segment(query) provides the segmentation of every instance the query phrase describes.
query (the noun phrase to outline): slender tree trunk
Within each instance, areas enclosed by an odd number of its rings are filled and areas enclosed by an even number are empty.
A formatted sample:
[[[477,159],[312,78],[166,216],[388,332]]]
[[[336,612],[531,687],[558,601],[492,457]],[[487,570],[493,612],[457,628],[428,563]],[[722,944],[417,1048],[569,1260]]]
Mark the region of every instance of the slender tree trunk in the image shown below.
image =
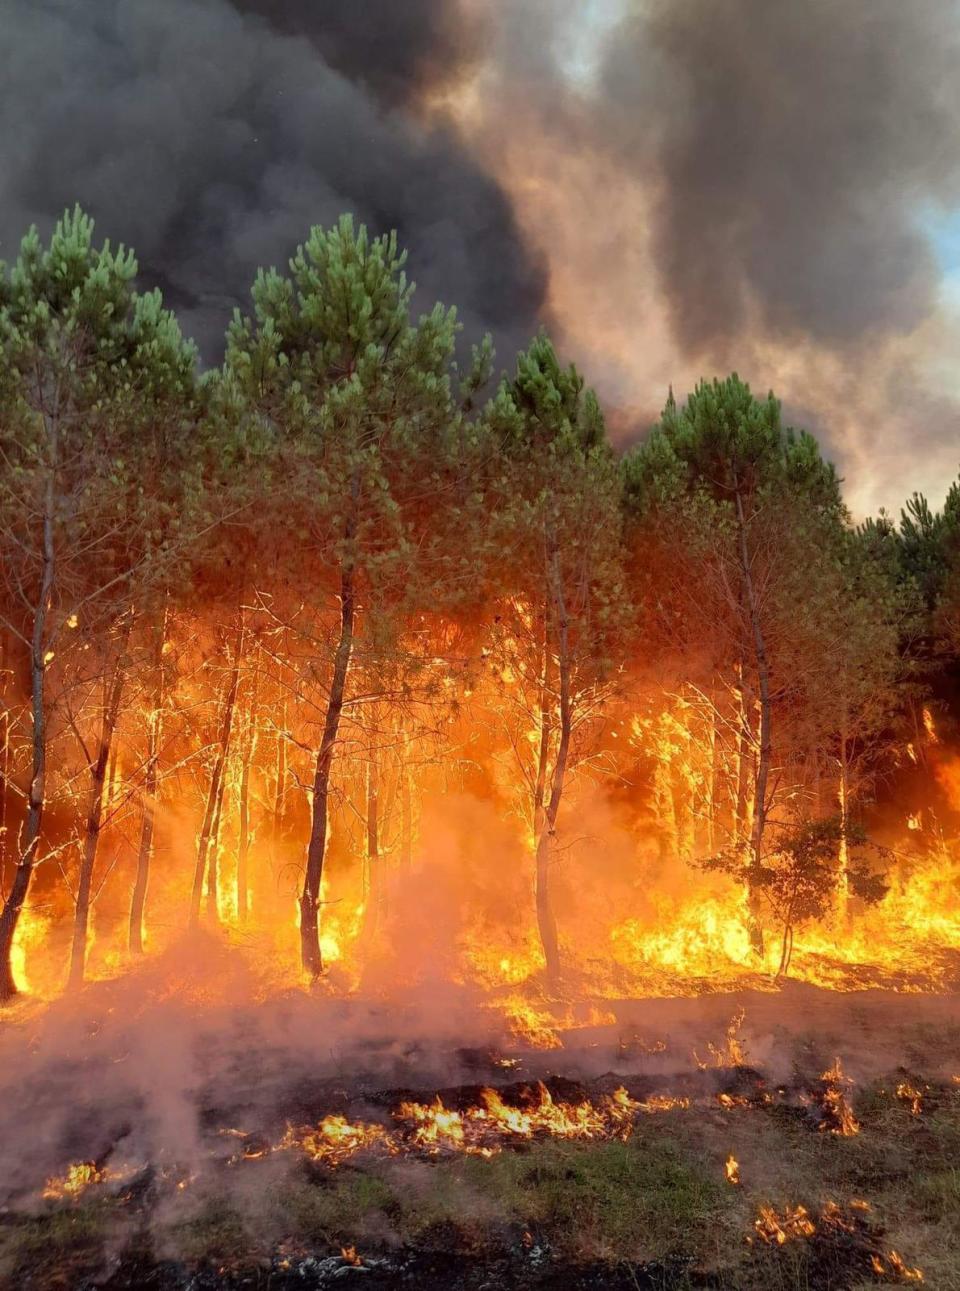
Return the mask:
[[[792,957],[794,937],[793,929],[791,923],[785,923],[783,929],[780,960],[775,980],[779,980],[787,974]]]
[[[239,833],[237,857],[237,912],[240,921],[246,921],[249,913],[249,856],[251,836],[249,803],[250,799],[250,781],[251,767],[256,745],[256,737],[253,733],[249,739],[242,766],[239,788]]]
[[[165,676],[163,662],[167,631],[168,612],[165,605],[160,624],[156,630],[155,681],[154,701],[147,728],[147,755],[144,784],[142,813],[136,876],[132,894],[129,921],[129,948],[131,953],[138,956],[144,954],[143,926],[152,854],[159,781],[159,757],[163,727],[163,709],[165,701]]]
[[[705,791],[707,848],[708,855],[714,855],[716,844],[716,791],[717,769],[717,730],[716,711],[711,703],[709,714],[709,720],[707,754],[708,762]]]
[[[364,922],[364,934],[370,938],[375,936],[380,926],[383,913],[383,876],[381,870],[382,860],[380,852],[380,771],[378,751],[374,744],[370,750],[366,771],[365,846],[366,890],[366,906]]]
[[[753,825],[751,835],[751,850],[753,866],[760,867],[763,854],[763,842],[768,810],[768,784],[772,753],[772,707],[769,665],[747,542],[746,525],[741,494],[738,487],[735,495],[740,551],[741,572],[755,659],[759,692],[759,723],[757,769],[755,785]],[[758,894],[751,890],[752,929],[751,938],[758,953],[762,953],[763,937]]]
[[[249,913],[249,858],[251,842],[250,803],[250,778],[258,741],[257,724],[259,689],[259,653],[252,680],[252,687],[242,752],[242,763],[239,787],[239,829],[237,859],[237,914],[240,921],[245,923]]]
[[[286,700],[281,704],[280,723],[277,738],[275,773],[276,778],[272,826],[272,846],[274,865],[278,860],[281,841],[283,836],[286,786],[286,760],[287,754],[285,733],[286,727]]]
[[[91,768],[90,797],[78,883],[68,984],[69,989],[76,989],[84,983],[93,874],[97,855],[105,805],[108,801],[108,770],[114,747],[114,738],[126,676],[127,661],[126,653],[134,616],[129,612],[118,648],[118,652],[109,686],[105,690],[97,757]]]
[[[44,809],[47,741],[45,681],[47,625],[56,566],[55,537],[56,474],[58,466],[58,424],[56,413],[49,427],[51,460],[47,478],[44,503],[41,578],[34,616],[30,655],[31,687],[32,757],[27,814],[22,835],[22,844],[11,887],[0,915],[0,1000],[10,999],[18,992],[12,969],[12,950],[18,922],[27,897],[37,857]]]
[[[340,591],[340,628],[323,731],[316,762],[313,787],[311,831],[308,847],[306,868],[300,902],[301,957],[303,969],[315,980],[323,969],[319,935],[319,907],[328,829],[328,803],[330,778],[344,701],[347,675],[353,647],[355,612],[354,574],[352,564],[344,563],[341,568]],[[352,526],[348,526],[348,539],[352,537]]]
[[[11,682],[12,663],[10,641],[5,632],[0,639],[2,646],[0,653],[0,896],[7,892],[7,870],[9,850],[8,829],[8,785],[10,761],[10,721],[9,698],[12,689]]]
[[[198,845],[190,912],[190,924],[194,927],[198,925],[205,878],[207,879],[207,913],[215,922],[218,916],[217,897],[218,890],[216,866],[217,832],[222,803],[226,764],[239,683],[244,630],[242,613],[239,617],[234,663],[221,717],[217,749]]]
[[[550,793],[543,812],[543,819],[536,850],[536,903],[538,927],[545,958],[547,980],[554,989],[560,985],[561,971],[558,932],[551,891],[551,862],[558,815],[564,788],[572,735],[571,668],[569,645],[569,625],[556,551],[550,551],[548,558],[548,574],[557,624],[557,661],[560,693],[559,702],[559,740],[550,783]]]
[[[838,878],[837,889],[837,914],[840,921],[847,918],[849,907],[849,842],[848,838],[850,787],[849,779],[850,767],[850,749],[848,729],[849,725],[846,704],[844,704],[841,715],[839,749],[839,776],[837,792],[839,816]]]
[[[745,850],[751,830],[750,815],[750,785],[755,776],[751,704],[744,676],[744,666],[742,662],[738,665],[736,690],[739,706],[738,719],[739,733],[737,753],[737,777],[734,832],[736,845]]]
[[[108,811],[118,796],[119,764],[119,751],[115,742],[112,747],[107,772],[105,786],[105,804]]]

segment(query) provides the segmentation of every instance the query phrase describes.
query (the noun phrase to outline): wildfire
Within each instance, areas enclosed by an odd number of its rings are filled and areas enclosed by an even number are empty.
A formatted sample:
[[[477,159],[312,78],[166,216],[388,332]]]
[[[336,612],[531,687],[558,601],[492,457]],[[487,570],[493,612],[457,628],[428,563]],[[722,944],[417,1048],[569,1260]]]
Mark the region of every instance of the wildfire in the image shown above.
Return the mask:
[[[322,1160],[333,1166],[363,1150],[381,1146],[390,1147],[389,1131],[374,1123],[350,1123],[340,1115],[331,1115],[324,1118],[317,1128],[303,1130],[297,1136],[290,1126],[279,1146],[283,1148],[298,1147],[315,1160]]]
[[[718,1068],[743,1066],[746,1062],[746,1052],[740,1035],[746,1016],[745,1011],[742,1007],[731,1019],[726,1031],[723,1047],[716,1046],[708,1041],[708,1049],[711,1056],[711,1062],[702,1061],[694,1049],[693,1056],[699,1070],[706,1070],[710,1065]]]
[[[780,1214],[772,1207],[762,1206],[754,1223],[754,1229],[762,1241],[769,1245],[783,1245],[791,1240],[811,1237],[817,1229],[804,1206],[798,1205],[792,1208],[788,1207]]]
[[[628,1136],[639,1114],[689,1107],[689,1099],[655,1096],[642,1102],[632,1099],[622,1087],[594,1102],[587,1099],[575,1103],[556,1100],[544,1084],[538,1083],[530,1092],[530,1105],[515,1106],[505,1101],[500,1091],[490,1088],[481,1090],[478,1103],[461,1110],[446,1106],[439,1095],[430,1104],[404,1100],[392,1113],[393,1127],[367,1122],[351,1123],[341,1116],[328,1116],[316,1127],[296,1131],[289,1126],[278,1147],[299,1150],[313,1159],[335,1166],[363,1151],[378,1151],[390,1156],[411,1151],[434,1155],[444,1152],[491,1157],[509,1143],[543,1137],[570,1139],[601,1139]]]
[[[87,1161],[71,1164],[63,1176],[51,1178],[47,1181],[42,1193],[43,1198],[50,1200],[61,1200],[67,1198],[76,1198],[92,1185],[104,1182],[108,1176],[105,1171],[97,1167],[95,1163]]]
[[[924,1275],[921,1269],[907,1266],[897,1251],[891,1248],[885,1255],[871,1255],[870,1265],[873,1272],[881,1276],[894,1277],[906,1282],[924,1283]]]
[[[910,1104],[911,1115],[918,1116],[922,1113],[923,1092],[915,1087],[907,1080],[898,1084],[896,1092],[897,1096],[900,1100]]]
[[[732,1154],[727,1159],[725,1163],[725,1174],[727,1181],[733,1185],[739,1185],[741,1181],[739,1171],[739,1163]]]
[[[843,1137],[850,1137],[859,1133],[860,1127],[848,1100],[845,1087],[850,1087],[853,1083],[843,1072],[841,1060],[838,1056],[833,1067],[824,1072],[821,1078],[826,1084],[822,1099],[829,1116],[821,1123],[821,1128]]]
[[[765,1245],[782,1246],[792,1241],[811,1239],[819,1231],[845,1234],[865,1233],[868,1241],[872,1240],[862,1221],[850,1215],[835,1201],[827,1200],[821,1209],[816,1220],[803,1205],[787,1206],[781,1213],[771,1206],[762,1206],[754,1223],[754,1231]],[[924,1279],[922,1270],[907,1265],[895,1249],[875,1249],[864,1252],[869,1269],[875,1274],[905,1282],[923,1283]],[[849,1210],[865,1214],[871,1210],[869,1203],[855,1198],[849,1204]]]

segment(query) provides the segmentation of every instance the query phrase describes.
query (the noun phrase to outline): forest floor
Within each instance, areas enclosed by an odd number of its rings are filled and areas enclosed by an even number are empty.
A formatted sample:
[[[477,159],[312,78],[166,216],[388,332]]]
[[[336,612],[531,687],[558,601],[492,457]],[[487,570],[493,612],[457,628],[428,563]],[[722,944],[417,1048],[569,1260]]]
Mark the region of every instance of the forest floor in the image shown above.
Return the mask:
[[[617,1003],[617,1023],[568,1032],[562,1048],[545,1051],[452,1045],[448,1036],[420,1042],[372,1040],[375,1009],[361,1027],[345,1005],[303,1000],[214,1009],[166,997],[131,1019],[108,989],[92,990],[83,1007],[11,1012],[0,1030],[0,1286],[13,1288],[132,1289],[399,1287],[477,1291],[505,1288],[726,1289],[730,1291],[860,1291],[886,1283],[960,1291],[960,997],[834,993],[798,986],[779,992]],[[597,1105],[622,1086],[639,1110],[597,1138],[503,1135],[488,1156],[451,1144],[418,1142],[408,1125],[389,1152],[379,1144],[322,1160],[304,1149],[303,1130],[337,1114],[352,1123],[391,1125],[403,1101],[463,1110],[477,1105],[482,1086],[497,1086],[506,1104],[520,1108],[542,1102],[541,1081],[556,1103]],[[838,1133],[848,1110],[857,1132]],[[726,1177],[730,1158],[737,1162],[738,1183]],[[824,1079],[840,1055],[842,1075]]]

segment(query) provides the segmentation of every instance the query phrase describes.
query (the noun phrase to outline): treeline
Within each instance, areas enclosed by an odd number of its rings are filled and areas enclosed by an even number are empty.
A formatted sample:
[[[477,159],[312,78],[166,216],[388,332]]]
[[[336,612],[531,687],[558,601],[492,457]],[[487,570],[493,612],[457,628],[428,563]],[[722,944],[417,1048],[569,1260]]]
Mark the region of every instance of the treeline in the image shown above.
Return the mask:
[[[660,843],[678,857],[728,868],[749,894],[752,933],[759,949],[765,923],[791,927],[839,902],[876,899],[878,878],[856,823],[870,788],[919,715],[932,668],[960,649],[960,494],[955,485],[941,514],[915,496],[896,525],[886,517],[853,526],[836,475],[810,435],[784,427],[776,398],[758,399],[738,377],[703,384],[624,456],[611,448],[597,398],[542,334],[518,358],[512,374],[495,379],[489,341],[459,362],[455,313],[440,306],[416,319],[395,237],[371,238],[346,217],[332,230],[313,229],[284,272],[258,272],[248,312],[233,315],[221,368],[205,371],[157,292],[137,293],[133,253],[94,245],[92,222],[78,210],[61,219],[47,245],[32,230],[0,278],[0,848],[5,892],[0,925],[0,996],[16,992],[11,951],[41,862],[59,871],[73,911],[70,983],[83,982],[93,904],[113,871],[101,840],[113,828],[129,843],[129,952],[142,953],[159,814],[189,798],[189,870],[182,892],[183,921],[217,920],[224,906],[221,858],[229,838],[237,919],[247,916],[253,856],[297,865],[301,964],[314,977],[323,970],[323,914],[332,812],[347,799],[356,807],[365,902],[363,937],[375,937],[387,918],[383,866],[409,864],[423,785],[465,759],[510,764],[509,789],[529,828],[536,921],[547,979],[558,980],[565,952],[550,889],[572,779],[644,773]],[[628,717],[629,752],[611,738]]]

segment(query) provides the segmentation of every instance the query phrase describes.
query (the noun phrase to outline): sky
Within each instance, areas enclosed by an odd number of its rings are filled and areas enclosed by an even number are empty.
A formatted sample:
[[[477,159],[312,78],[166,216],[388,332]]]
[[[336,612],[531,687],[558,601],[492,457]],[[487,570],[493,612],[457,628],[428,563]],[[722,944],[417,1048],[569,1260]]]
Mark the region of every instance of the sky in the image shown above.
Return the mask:
[[[939,503],[960,466],[960,79],[956,75],[960,22],[958,0],[406,0],[96,0],[4,0],[0,34],[9,52],[0,93],[0,257],[10,259],[31,221],[45,229],[77,199],[96,217],[99,231],[136,247],[145,283],[160,286],[209,361],[215,361],[230,310],[245,303],[257,265],[282,264],[311,228],[350,210],[376,230],[399,229],[423,306],[438,298],[458,305],[468,340],[491,330],[503,368],[540,325],[599,390],[614,439],[627,445],[648,431],[672,386],[680,397],[698,380],[737,369],[760,393],[775,389],[791,422],[813,430],[840,469],[854,515],[898,508],[915,489]]]

